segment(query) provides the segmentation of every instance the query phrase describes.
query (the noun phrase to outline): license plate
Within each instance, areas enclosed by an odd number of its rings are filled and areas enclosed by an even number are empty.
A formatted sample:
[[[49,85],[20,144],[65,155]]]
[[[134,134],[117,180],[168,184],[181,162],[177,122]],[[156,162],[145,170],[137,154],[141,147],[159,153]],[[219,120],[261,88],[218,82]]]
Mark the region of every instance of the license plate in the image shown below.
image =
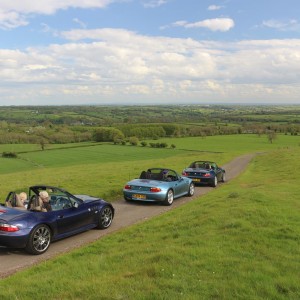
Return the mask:
[[[132,197],[136,199],[146,199],[146,196],[141,194],[133,194],[133,196]]]
[[[194,181],[192,182],[200,182],[201,180],[202,179],[195,178],[191,179]]]

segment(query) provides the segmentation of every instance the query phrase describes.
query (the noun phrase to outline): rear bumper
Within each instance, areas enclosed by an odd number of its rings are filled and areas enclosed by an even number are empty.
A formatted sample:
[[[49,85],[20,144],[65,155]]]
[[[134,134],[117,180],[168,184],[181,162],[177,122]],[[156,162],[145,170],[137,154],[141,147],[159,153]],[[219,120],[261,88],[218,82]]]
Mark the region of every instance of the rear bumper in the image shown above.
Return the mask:
[[[165,194],[157,193],[153,193],[141,194],[137,192],[130,192],[124,191],[123,193],[126,200],[134,201],[149,202],[161,202],[165,200],[166,196]],[[135,197],[135,195],[141,195],[145,197]]]
[[[201,177],[202,178],[196,177],[190,177],[188,178],[192,179],[192,180],[195,185],[209,185],[213,182],[214,178],[208,177],[209,178],[205,178]]]
[[[14,248],[25,248],[27,243],[28,237],[28,235],[13,235],[10,233],[4,233],[6,234],[0,233],[0,246],[2,246]]]

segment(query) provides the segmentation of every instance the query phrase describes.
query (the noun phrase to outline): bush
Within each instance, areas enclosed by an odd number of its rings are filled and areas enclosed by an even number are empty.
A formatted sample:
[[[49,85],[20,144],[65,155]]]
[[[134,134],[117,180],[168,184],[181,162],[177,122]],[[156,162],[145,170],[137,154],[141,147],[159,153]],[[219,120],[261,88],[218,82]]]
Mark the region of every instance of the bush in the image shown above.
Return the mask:
[[[2,155],[2,157],[7,158],[17,158],[17,154],[14,152],[3,152]]]
[[[137,137],[134,136],[129,138],[129,143],[133,146],[137,146],[139,141]]]

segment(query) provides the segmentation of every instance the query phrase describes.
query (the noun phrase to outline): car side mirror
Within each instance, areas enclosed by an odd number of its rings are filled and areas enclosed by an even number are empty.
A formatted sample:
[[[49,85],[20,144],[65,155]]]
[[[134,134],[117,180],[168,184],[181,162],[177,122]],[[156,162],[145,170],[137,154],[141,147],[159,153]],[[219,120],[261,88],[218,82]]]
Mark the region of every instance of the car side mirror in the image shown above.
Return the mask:
[[[78,208],[79,205],[76,201],[73,206],[74,208]]]

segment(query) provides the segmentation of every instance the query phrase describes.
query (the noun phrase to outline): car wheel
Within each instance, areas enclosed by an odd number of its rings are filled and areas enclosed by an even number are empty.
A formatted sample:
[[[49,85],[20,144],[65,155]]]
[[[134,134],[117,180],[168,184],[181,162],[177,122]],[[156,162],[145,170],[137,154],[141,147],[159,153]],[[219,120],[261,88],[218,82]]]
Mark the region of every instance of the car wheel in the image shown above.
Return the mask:
[[[172,204],[174,200],[174,194],[172,190],[170,190],[172,189],[168,190],[165,200],[163,203],[163,204],[168,206],[172,205]]]
[[[30,235],[29,239],[25,248],[26,251],[31,254],[38,255],[43,253],[46,252],[50,245],[51,239],[51,232],[50,228],[46,225],[38,225],[37,227],[33,229]]]
[[[213,187],[216,187],[218,183],[217,175],[216,177],[215,175],[211,183],[212,188]]]
[[[193,196],[195,191],[195,187],[194,183],[191,183],[189,186],[188,194],[186,195],[190,196]]]
[[[132,201],[131,200],[131,199],[124,196],[124,200],[128,202]]]
[[[100,229],[105,229],[109,227],[111,225],[113,217],[113,209],[109,206],[104,206],[101,210],[99,214],[99,216],[97,228]]]
[[[225,182],[226,181],[226,177],[225,173],[223,173],[222,178],[222,182]]]

